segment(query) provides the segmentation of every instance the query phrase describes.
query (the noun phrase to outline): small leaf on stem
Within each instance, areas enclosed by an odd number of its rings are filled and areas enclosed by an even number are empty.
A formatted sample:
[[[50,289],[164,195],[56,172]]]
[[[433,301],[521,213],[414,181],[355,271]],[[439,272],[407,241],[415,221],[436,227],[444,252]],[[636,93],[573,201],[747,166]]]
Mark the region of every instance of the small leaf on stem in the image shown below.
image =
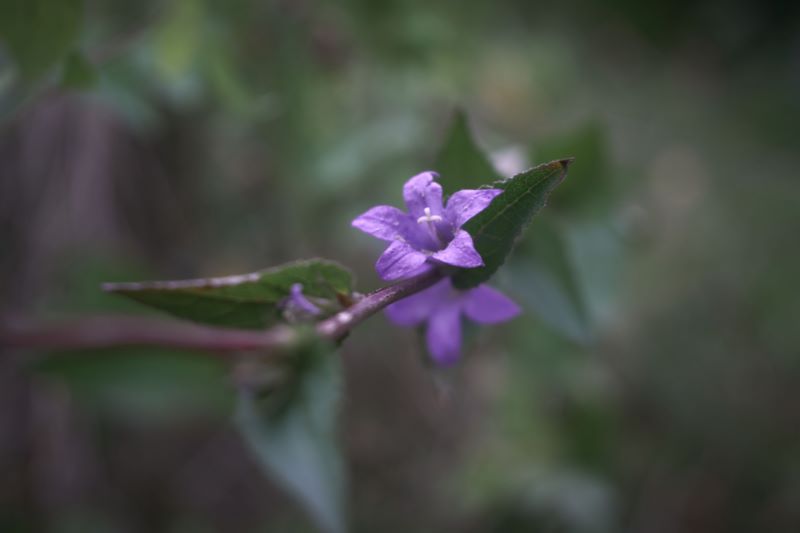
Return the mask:
[[[340,301],[347,299],[352,291],[352,275],[347,269],[335,262],[318,259],[290,263],[269,269],[242,275],[174,281],[159,281],[135,283],[112,283],[103,285],[105,290],[120,294],[178,317],[202,323],[222,326],[259,329],[269,326],[281,320],[281,305],[290,294],[292,285],[301,284],[304,296],[311,298],[326,311],[322,316],[328,315],[340,309]]]

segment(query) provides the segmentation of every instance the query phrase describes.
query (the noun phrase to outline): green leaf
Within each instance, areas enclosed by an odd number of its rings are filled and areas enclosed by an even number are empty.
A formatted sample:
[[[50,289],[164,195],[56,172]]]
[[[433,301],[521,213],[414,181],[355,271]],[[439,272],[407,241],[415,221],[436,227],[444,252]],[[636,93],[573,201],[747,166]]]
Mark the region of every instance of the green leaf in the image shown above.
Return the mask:
[[[453,192],[465,188],[477,188],[501,177],[489,161],[473,139],[469,126],[466,114],[462,111],[457,111],[454,117],[446,138],[435,162],[433,169],[440,174],[439,180],[445,191]]]
[[[0,5],[0,38],[9,50],[23,78],[32,80],[42,75],[70,52],[79,34],[83,20],[83,0],[4,0]]]
[[[97,76],[93,66],[89,62],[84,55],[76,51],[72,51],[69,55],[64,63],[61,80],[62,87],[80,90],[90,88],[96,81]]]
[[[474,287],[488,280],[503,263],[512,250],[516,240],[535,214],[544,207],[551,192],[559,185],[566,175],[571,159],[565,159],[543,164],[505,180],[494,183],[491,187],[503,189],[503,193],[496,197],[486,209],[465,223],[463,228],[471,234],[476,248],[485,263],[483,267],[459,270],[451,279],[456,287],[463,289]]]
[[[562,227],[557,225],[548,216],[542,216],[529,231],[527,237],[521,241],[514,263],[510,269],[511,279],[519,301],[536,312],[540,319],[569,339],[579,344],[588,343],[590,336],[590,325],[582,288],[574,266],[574,260]]]
[[[338,310],[340,299],[349,297],[352,290],[352,274],[336,262],[318,259],[290,263],[277,267],[248,274],[222,277],[175,281],[160,281],[136,283],[113,283],[104,285],[105,290],[123,295],[181,318],[214,325],[257,329],[271,325],[281,320],[279,305],[287,296],[293,283],[302,283],[304,295],[313,299],[323,308],[332,311]]]
[[[266,395],[260,395],[254,390],[244,387],[240,390],[236,418],[237,426],[261,466],[269,476],[281,485],[301,503],[322,531],[337,533],[346,531],[344,504],[346,484],[343,462],[337,443],[336,425],[341,388],[341,371],[338,358],[332,354],[334,347],[310,334],[307,343],[289,358],[292,364],[288,381]]]

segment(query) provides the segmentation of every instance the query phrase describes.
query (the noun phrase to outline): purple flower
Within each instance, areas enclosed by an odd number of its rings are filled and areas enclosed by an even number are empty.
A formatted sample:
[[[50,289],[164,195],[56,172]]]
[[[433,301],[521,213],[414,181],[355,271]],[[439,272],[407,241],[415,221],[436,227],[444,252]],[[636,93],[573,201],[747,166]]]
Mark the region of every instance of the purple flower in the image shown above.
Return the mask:
[[[322,310],[308,299],[303,293],[303,287],[301,283],[293,283],[290,288],[290,294],[283,301],[281,305],[285,318],[290,322],[301,322],[308,321],[321,314]]]
[[[450,196],[445,207],[443,206],[441,185],[435,181],[436,173],[427,171],[413,177],[404,185],[403,194],[408,213],[394,207],[382,205],[374,207],[352,221],[352,226],[377,238],[391,243],[376,262],[376,269],[381,278],[388,281],[412,277],[431,269],[438,263],[464,268],[475,268],[483,265],[483,260],[475,249],[470,233],[460,228],[465,222],[487,207],[492,200],[503,191],[496,189],[462,190]]]
[[[520,313],[520,308],[510,299],[498,291],[486,285],[463,291],[453,288],[450,278],[446,278],[427,289],[397,302],[387,307],[386,314],[394,323],[404,326],[417,326],[427,321],[426,336],[427,346],[435,361],[442,365],[449,365],[458,360],[461,348],[461,314],[473,321],[484,324],[493,324],[509,320]]]

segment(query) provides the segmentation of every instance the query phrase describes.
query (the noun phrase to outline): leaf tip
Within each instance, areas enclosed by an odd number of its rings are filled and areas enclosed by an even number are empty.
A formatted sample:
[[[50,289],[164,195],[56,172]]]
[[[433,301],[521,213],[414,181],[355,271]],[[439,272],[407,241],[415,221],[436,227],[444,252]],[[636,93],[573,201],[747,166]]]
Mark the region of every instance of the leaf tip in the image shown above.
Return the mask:
[[[575,161],[575,157],[568,157],[558,161],[558,163],[562,166],[564,171],[568,170],[569,166]]]

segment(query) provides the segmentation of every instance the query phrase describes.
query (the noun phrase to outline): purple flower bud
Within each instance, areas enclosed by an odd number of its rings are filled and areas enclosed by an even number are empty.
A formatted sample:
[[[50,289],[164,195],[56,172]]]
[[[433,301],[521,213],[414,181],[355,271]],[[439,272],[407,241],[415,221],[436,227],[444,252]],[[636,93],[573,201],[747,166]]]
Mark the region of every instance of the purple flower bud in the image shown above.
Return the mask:
[[[283,312],[287,319],[291,322],[305,321],[321,314],[322,310],[308,299],[303,293],[303,288],[301,283],[295,283],[290,288],[290,294],[282,303]]]
[[[483,260],[475,249],[470,233],[460,228],[464,223],[487,207],[496,196],[503,191],[496,189],[461,190],[450,196],[445,207],[443,204],[441,185],[435,181],[436,173],[428,171],[412,177],[404,186],[403,192],[407,213],[391,206],[375,206],[352,221],[352,226],[370,235],[391,243],[376,263],[376,269],[381,278],[388,281],[413,277],[433,268],[438,263],[464,268],[475,268],[483,265]]]
[[[520,309],[516,303],[498,291],[485,285],[462,291],[453,287],[450,278],[446,278],[427,289],[397,302],[386,308],[386,314],[394,323],[404,326],[416,326],[426,323],[426,344],[433,358],[439,365],[451,365],[459,359],[461,348],[461,314],[475,322],[485,324],[494,324],[509,320],[520,314]]]

